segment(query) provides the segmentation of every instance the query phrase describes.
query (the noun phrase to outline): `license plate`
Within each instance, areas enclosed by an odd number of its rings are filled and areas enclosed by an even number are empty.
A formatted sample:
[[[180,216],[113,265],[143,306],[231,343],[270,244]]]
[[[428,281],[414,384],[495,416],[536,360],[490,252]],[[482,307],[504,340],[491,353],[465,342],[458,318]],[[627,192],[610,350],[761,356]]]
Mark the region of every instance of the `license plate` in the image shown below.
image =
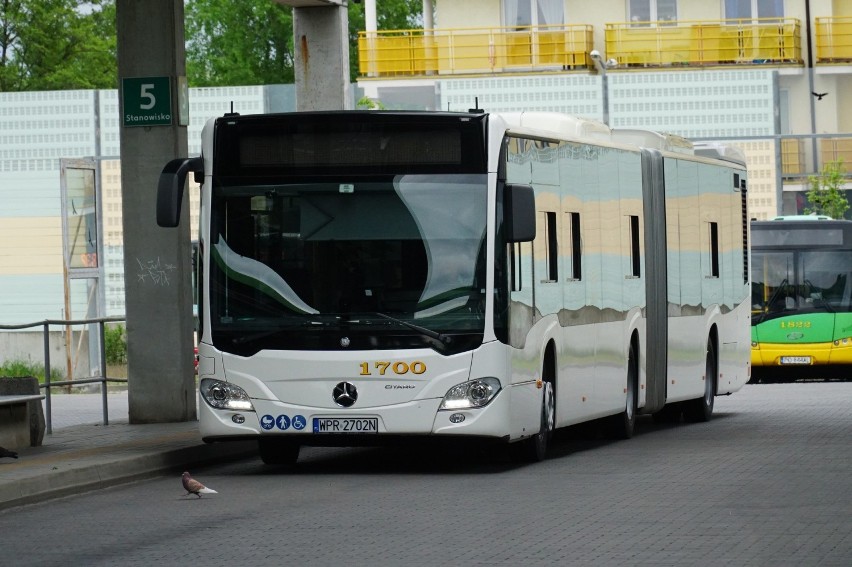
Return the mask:
[[[811,357],[807,356],[784,356],[780,358],[781,365],[807,365],[811,364]]]
[[[315,417],[313,420],[313,433],[347,433],[351,434],[366,433],[378,433],[378,418],[335,418]]]

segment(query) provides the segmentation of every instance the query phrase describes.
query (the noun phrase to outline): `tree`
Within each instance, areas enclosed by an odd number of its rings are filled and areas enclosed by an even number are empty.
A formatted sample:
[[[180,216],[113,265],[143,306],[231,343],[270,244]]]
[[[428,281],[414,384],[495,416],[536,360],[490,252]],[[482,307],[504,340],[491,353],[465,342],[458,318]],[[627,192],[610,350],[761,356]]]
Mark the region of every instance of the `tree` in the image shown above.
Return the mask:
[[[117,83],[116,35],[115,28],[115,5],[113,0],[93,0],[86,2],[75,0],[0,0],[0,91],[20,91],[74,89],[115,88]]]
[[[21,73],[19,60],[13,54],[15,47],[19,41],[19,30],[24,24],[24,16],[21,3],[5,0],[1,0],[0,5],[0,92],[17,90],[10,87],[18,83],[17,78]]]
[[[270,0],[187,0],[185,7],[187,58],[187,76],[191,86],[225,86],[294,83],[294,46],[292,8]],[[421,18],[422,0],[383,0],[377,3],[378,29],[402,29],[417,26]],[[354,81],[358,75],[358,32],[365,29],[363,3],[348,2],[350,56],[350,79]]]
[[[185,21],[188,83],[192,86],[225,86],[294,83],[293,21],[291,8],[270,0],[187,0],[185,7]]]
[[[0,0],[0,91],[117,88],[115,0]],[[191,86],[225,86],[294,83],[294,46],[292,8],[271,0],[185,0],[185,26],[188,80]],[[401,29],[418,27],[421,18],[422,0],[383,0],[377,3],[378,29]],[[349,2],[350,78],[356,80],[358,73],[358,32],[365,30],[363,3]]]
[[[845,179],[845,170],[842,159],[825,164],[822,172],[817,176],[809,176],[810,189],[806,196],[813,208],[805,208],[804,213],[809,214],[825,214],[834,219],[842,219],[850,206],[845,194],[841,188]]]
[[[373,99],[366,96],[362,96],[357,102],[356,107],[357,109],[374,110],[385,110],[386,108],[384,104],[379,100]]]

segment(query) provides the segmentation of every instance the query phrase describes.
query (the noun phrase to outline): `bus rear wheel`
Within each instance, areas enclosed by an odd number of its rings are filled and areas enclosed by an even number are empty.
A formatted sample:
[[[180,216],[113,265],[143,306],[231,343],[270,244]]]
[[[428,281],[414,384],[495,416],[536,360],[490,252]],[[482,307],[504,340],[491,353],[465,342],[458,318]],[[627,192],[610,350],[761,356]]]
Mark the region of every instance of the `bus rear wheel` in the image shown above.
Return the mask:
[[[703,397],[684,402],[683,407],[683,413],[685,421],[694,422],[708,422],[713,413],[718,369],[714,345],[711,339],[707,346],[704,392]]]
[[[259,455],[264,464],[269,465],[290,465],[295,464],[298,459],[300,449],[300,445],[291,441],[287,440],[268,438],[262,438],[258,440]]]
[[[637,385],[638,381],[638,373],[636,361],[636,349],[634,344],[631,344],[629,352],[627,375],[625,409],[620,413],[607,418],[606,427],[607,432],[612,439],[631,439],[634,433],[638,401]]]

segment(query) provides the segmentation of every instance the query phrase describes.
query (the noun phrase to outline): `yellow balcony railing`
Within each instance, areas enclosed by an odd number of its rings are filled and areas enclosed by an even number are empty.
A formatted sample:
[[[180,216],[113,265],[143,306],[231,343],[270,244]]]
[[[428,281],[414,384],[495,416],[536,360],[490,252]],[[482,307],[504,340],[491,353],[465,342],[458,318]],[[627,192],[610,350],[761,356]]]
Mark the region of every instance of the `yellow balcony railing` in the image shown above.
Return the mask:
[[[685,20],[617,23],[605,24],[606,58],[616,58],[620,67],[712,66],[746,64],[802,64],[800,24],[798,20],[789,18],[763,18],[744,20],[690,21]]]
[[[804,171],[805,166],[804,149],[804,139],[799,139],[787,138],[781,140],[782,164],[782,174],[787,175],[801,175]]]
[[[820,159],[820,163],[824,164],[836,161],[842,161],[846,169],[852,166],[852,138],[823,138],[819,140]]]
[[[838,63],[849,64],[852,60],[852,17],[815,17],[816,35],[816,63]]]
[[[588,54],[593,48],[593,28],[588,25],[560,25],[513,28],[479,28],[359,32],[358,42],[360,75],[365,77],[414,76],[516,72],[532,70],[563,70],[589,67],[591,63]]]

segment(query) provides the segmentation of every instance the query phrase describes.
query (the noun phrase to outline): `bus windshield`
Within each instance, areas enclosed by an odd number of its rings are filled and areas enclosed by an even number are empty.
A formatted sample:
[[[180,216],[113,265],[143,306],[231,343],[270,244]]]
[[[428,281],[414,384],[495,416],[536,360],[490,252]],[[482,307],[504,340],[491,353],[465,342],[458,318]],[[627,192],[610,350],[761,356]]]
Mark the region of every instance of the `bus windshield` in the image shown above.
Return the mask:
[[[348,178],[325,177],[278,184],[214,185],[210,232],[210,319],[213,344],[222,350],[247,356],[265,348],[317,350],[431,347],[444,351],[465,350],[481,343],[484,328],[485,294],[486,174],[407,175]]]
[[[852,264],[852,250],[809,250],[803,249],[798,251],[753,252],[752,313],[763,318],[775,315],[789,315],[793,312],[822,310],[831,312],[852,311],[852,280],[845,266]]]

